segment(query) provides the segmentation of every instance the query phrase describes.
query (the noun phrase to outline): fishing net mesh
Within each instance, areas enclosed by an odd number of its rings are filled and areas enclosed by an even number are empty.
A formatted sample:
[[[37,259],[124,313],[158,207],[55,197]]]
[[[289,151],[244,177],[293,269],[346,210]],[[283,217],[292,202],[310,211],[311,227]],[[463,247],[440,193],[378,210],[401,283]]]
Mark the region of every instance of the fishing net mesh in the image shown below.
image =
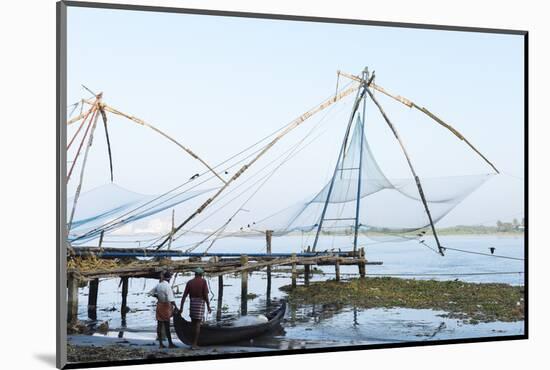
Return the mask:
[[[134,192],[114,184],[110,183],[90,190],[80,195],[71,226],[68,239],[74,246],[96,238],[103,232],[107,233],[112,232],[128,224],[158,213],[190,200],[213,190],[213,188],[159,195],[145,195]],[[74,196],[67,200],[67,215],[73,206]]]
[[[273,230],[274,235],[279,236],[292,233],[316,232],[320,224],[323,210],[326,206],[320,235],[350,235],[354,233],[358,197],[360,202],[358,214],[358,230],[361,235],[372,238],[393,236],[407,239],[416,232],[429,226],[429,221],[414,178],[388,178],[378,164],[363,132],[361,118],[357,117],[351,137],[337,163],[333,178],[316,194],[309,199],[253,223],[254,230]],[[466,197],[485,182],[492,175],[481,175],[455,176],[420,179],[434,223],[438,222]],[[254,231],[245,229],[232,236],[254,236]]]

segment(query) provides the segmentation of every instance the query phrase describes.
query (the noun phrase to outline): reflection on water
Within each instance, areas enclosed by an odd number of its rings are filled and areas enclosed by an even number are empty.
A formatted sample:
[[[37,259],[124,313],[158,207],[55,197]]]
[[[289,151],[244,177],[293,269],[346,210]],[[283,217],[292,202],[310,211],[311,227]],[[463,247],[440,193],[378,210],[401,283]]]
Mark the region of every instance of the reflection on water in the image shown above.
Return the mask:
[[[325,305],[298,305],[289,301],[281,330],[239,345],[278,349],[306,348],[360,344],[390,343],[431,340],[467,338],[524,334],[523,322],[466,324],[457,320],[444,317],[445,312],[429,310],[394,308],[361,309],[336,303]],[[368,273],[374,274],[411,273],[458,273],[476,271],[522,271],[522,263],[517,261],[450,253],[445,257],[441,257],[428,250],[409,243],[399,243],[392,245],[374,246],[367,250],[367,258],[384,261],[384,266],[368,266]],[[108,279],[100,281],[98,300],[98,321],[108,320],[111,329],[125,337],[155,338],[155,299],[147,296],[147,292],[157,283],[153,280],[129,279],[128,305],[130,309],[123,324],[120,316],[121,294],[118,279]],[[207,321],[212,324],[228,325],[242,313],[240,275],[226,275],[221,282],[216,278],[208,279],[213,313],[207,316]],[[266,271],[250,273],[248,280],[248,293],[256,296],[246,303],[247,315],[265,314],[278,306],[279,301],[287,295],[278,288],[290,284],[290,275],[273,270],[269,285]],[[519,238],[454,238],[446,237],[447,245],[459,248],[477,250],[488,245],[496,246],[500,254],[523,257],[523,240]],[[439,279],[459,279],[476,282],[500,282],[510,284],[523,284],[523,274],[506,274],[504,275],[440,276]],[[80,289],[79,319],[87,320],[87,298],[88,288]],[[311,281],[325,280],[333,277],[334,268],[330,266],[319,268],[325,274],[313,274]],[[357,273],[357,266],[341,266],[342,275]],[[183,284],[192,277],[178,275],[176,284]],[[179,301],[183,289],[175,295]],[[183,316],[188,316],[188,302]],[[222,295],[217,294],[222,287]]]

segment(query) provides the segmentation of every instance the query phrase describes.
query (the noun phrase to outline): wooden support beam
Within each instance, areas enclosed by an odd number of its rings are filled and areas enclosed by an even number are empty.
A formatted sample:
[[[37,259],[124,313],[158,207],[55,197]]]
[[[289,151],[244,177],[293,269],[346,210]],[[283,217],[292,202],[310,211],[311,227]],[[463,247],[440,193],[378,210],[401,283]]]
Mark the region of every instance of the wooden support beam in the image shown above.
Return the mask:
[[[247,315],[248,288],[248,270],[242,270],[241,273],[241,315]],[[242,255],[240,259],[241,265],[241,266],[246,267],[248,264],[248,256],[244,255]]]
[[[269,307],[271,299],[271,265],[268,265],[266,269],[267,276],[266,297],[266,304],[269,309]],[[266,230],[266,251],[268,255],[270,255],[272,251],[271,247],[273,230]]]
[[[335,277],[336,281],[340,281],[340,263],[338,258],[335,262]]]
[[[127,277],[122,277],[121,279],[122,289],[122,293],[121,314],[122,326],[126,326],[126,315],[129,310],[127,304],[128,286],[129,278]]]
[[[78,321],[78,277],[74,274],[68,274],[68,279],[67,283],[68,291],[68,308],[67,312],[68,314],[67,319],[68,323],[73,324]]]
[[[96,279],[92,279],[89,283],[88,304],[88,318],[91,320],[97,320],[97,306],[98,290],[99,278],[94,278]]]
[[[218,278],[218,291],[217,302],[216,321],[220,321],[222,316],[223,298],[223,275],[219,275]]]
[[[296,288],[296,281],[297,275],[296,262],[294,262],[292,264],[292,275],[291,280],[292,278],[291,285],[293,289]],[[296,255],[294,252],[293,255],[292,259],[295,261],[296,259]]]
[[[366,276],[365,254],[364,248],[360,248],[359,253],[359,262],[358,264],[360,277],[363,278]]]
[[[304,283],[307,287],[309,285],[310,277],[310,265],[308,264],[304,264]],[[310,246],[308,246],[306,250],[307,253],[311,252]]]
[[[209,261],[202,261],[197,257],[192,257],[188,260],[174,261],[170,262],[169,269],[173,272],[189,272],[198,267],[203,268],[206,274],[212,277],[216,277],[222,274],[228,274],[239,273],[245,270],[250,271],[263,269],[269,266],[279,266],[290,265],[294,263],[301,265],[307,264],[318,265],[334,265],[337,258],[340,265],[358,265],[359,252],[355,258],[347,258],[330,255],[324,255],[308,257],[293,257],[285,258],[277,257],[253,258],[254,262],[250,263],[250,256],[247,255],[249,263],[245,266],[241,265],[240,258],[229,258],[221,260],[217,262]],[[68,273],[74,273],[86,279],[116,277],[136,277],[157,278],[160,272],[166,270],[167,266],[162,260],[151,262],[149,261],[137,262],[128,267],[123,267],[104,269],[83,270],[75,269],[68,269]],[[365,261],[365,265],[381,265],[383,262]]]

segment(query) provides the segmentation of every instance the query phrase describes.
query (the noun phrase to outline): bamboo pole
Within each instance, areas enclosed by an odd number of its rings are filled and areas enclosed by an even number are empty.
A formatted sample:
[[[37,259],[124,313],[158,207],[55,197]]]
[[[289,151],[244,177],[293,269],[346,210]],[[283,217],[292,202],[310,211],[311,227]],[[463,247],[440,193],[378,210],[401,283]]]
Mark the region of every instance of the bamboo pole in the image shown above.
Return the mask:
[[[78,148],[67,175],[67,183],[68,183],[71,177],[73,171],[75,167],[82,148],[88,137],[88,134],[91,127],[93,127],[93,123],[95,119],[97,111],[95,109],[90,120],[90,121],[87,126],[86,130]]]
[[[70,149],[71,146],[74,141],[85,124],[89,115],[92,111],[94,109],[91,109],[87,111],[82,120],[82,122],[75,133],[70,141],[67,146],[67,150]]]
[[[172,245],[174,232],[175,222],[175,209],[172,209],[171,227],[169,244],[168,245],[167,249],[170,250]]]
[[[368,86],[366,86],[366,90],[369,95],[381,113],[384,119],[389,127],[392,131],[395,137],[399,143],[402,150],[405,156],[410,170],[415,180],[418,190],[420,196],[430,223],[433,234],[440,253],[443,257],[444,253],[444,250],[440,243],[430,211],[423,190],[420,180],[412,164],[412,162],[405,147],[403,142],[400,137],[395,127],[391,122],[381,106],[370,90]]]
[[[296,258],[296,254],[294,252],[293,255],[292,259],[294,262],[292,263],[291,278],[291,285],[292,289],[295,289],[296,287],[297,272],[296,265],[296,261],[295,263]]]
[[[110,168],[110,172],[111,182],[113,182],[113,166],[111,148],[107,124],[107,116],[102,106],[100,104],[99,109],[99,110],[101,114],[105,132],[108,151],[109,160]]]
[[[268,306],[269,306],[271,299],[271,267],[269,264],[266,269],[267,278],[266,297],[266,301]],[[273,232],[272,230],[266,230],[266,250],[267,254],[271,254],[272,250],[271,249],[272,238]]]
[[[365,256],[364,248],[360,248],[359,253],[359,263],[358,261],[359,273],[360,277],[363,278],[366,276]]]
[[[67,295],[68,293],[68,301],[67,299],[68,308],[67,312],[68,316],[67,319],[68,323],[73,324],[78,321],[78,279],[76,275],[71,273],[72,274],[68,274],[67,286],[68,288]]]
[[[121,281],[122,285],[122,289],[121,296],[122,300],[121,305],[121,314],[122,326],[126,326],[126,315],[128,311],[127,300],[128,290],[128,286],[129,278],[127,277],[122,277]]]
[[[486,163],[490,165],[497,174],[500,173],[493,163],[491,162],[467,139],[456,129],[428,110],[427,108],[418,106],[417,104],[410,100],[404,97],[397,95],[392,94],[386,90],[382,87],[372,82],[369,86],[376,90],[397,101],[409,107],[410,108],[414,108],[422,112],[442,126],[450,131],[458,138],[463,141],[483,159]],[[343,75],[343,76],[358,82],[362,80],[360,77],[356,76],[343,72],[339,71],[339,74]]]
[[[225,184],[227,183],[211,166],[200,157],[191,150],[161,130],[154,126],[137,117],[125,113],[105,104],[102,104],[102,108],[106,111],[110,112],[114,114],[122,116],[138,124],[149,128],[156,132],[167,139],[171,141],[185,151],[194,158],[200,162],[221,181]]]
[[[343,142],[342,142],[337,161],[331,179],[326,198],[320,217],[318,224],[316,233],[313,244],[313,251],[315,251],[318,243],[324,221],[326,212],[328,208],[330,202],[330,198],[332,194],[333,188],[338,171],[342,165],[344,160],[346,144],[351,128],[355,114],[359,106],[359,104],[365,93],[365,90],[362,91],[358,88],[351,114],[347,125],[345,134]]]
[[[98,248],[100,252],[100,254],[103,250],[102,243],[103,245],[104,234],[104,230],[102,230],[100,234],[99,245],[98,243]]]
[[[87,101],[85,102],[93,106],[86,112],[81,112],[79,115],[67,121],[67,125],[70,125],[82,119],[91,112],[94,108],[93,104]]]
[[[218,278],[218,293],[217,302],[216,321],[220,321],[222,316],[223,302],[223,287],[224,289],[223,282],[223,275],[219,275]]]
[[[94,278],[96,279],[92,279],[89,283],[88,304],[88,318],[92,320],[97,320],[97,300],[98,296],[99,278]]]
[[[79,183],[77,187],[73,202],[73,204],[70,216],[67,230],[70,232],[75,211],[76,207],[78,201],[82,186],[85,169],[89,151],[92,145],[93,141],[93,136],[96,126],[99,115],[95,114],[93,121],[93,125],[91,129],[89,139],[86,148],[81,169]],[[101,97],[101,93],[97,98],[99,104]]]
[[[240,177],[244,172],[260,158],[283,137],[313,115],[319,112],[357,90],[359,86],[352,86],[333,97],[327,100],[313,109],[303,114],[294,120],[280,133],[257,154],[254,158],[244,165],[231,177],[229,181],[222,186],[213,196],[209,198],[193,213],[186,219],[175,229],[174,233],[178,232],[179,230],[200,213],[215,199],[234,181]],[[167,243],[169,239],[169,236],[163,240],[163,242],[155,249],[159,249]]]
[[[246,270],[242,270],[241,273],[241,315],[246,315],[247,313],[248,290],[248,271]],[[247,266],[248,264],[248,256],[244,255],[240,257],[240,262],[242,266]]]

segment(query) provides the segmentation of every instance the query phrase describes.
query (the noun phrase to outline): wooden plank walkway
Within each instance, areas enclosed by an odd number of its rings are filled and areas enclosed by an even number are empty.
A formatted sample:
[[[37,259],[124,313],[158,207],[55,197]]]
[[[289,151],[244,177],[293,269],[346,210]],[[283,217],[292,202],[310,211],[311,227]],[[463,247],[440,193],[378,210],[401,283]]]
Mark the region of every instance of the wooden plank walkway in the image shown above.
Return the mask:
[[[383,262],[369,261],[365,258],[364,248],[355,253],[351,252],[259,253],[244,254],[240,253],[186,253],[179,251],[156,251],[144,249],[125,249],[90,247],[79,247],[70,249],[68,258],[89,259],[93,261],[119,259],[120,263],[114,263],[110,268],[92,267],[68,268],[68,323],[77,322],[78,293],[79,287],[83,282],[87,282],[91,285],[88,297],[88,315],[90,319],[96,319],[97,299],[99,279],[110,278],[120,278],[123,284],[121,314],[124,321],[126,314],[126,297],[128,293],[127,285],[129,278],[144,278],[159,279],[164,271],[168,270],[173,273],[182,273],[191,272],[198,267],[202,268],[208,277],[218,277],[219,283],[223,285],[223,275],[230,274],[241,274],[241,314],[246,314],[247,308],[248,276],[250,272],[264,269],[268,270],[268,295],[270,295],[271,277],[271,268],[277,266],[291,266],[291,285],[295,288],[298,275],[297,266],[304,266],[303,273],[305,286],[309,284],[312,265],[326,266],[330,265],[334,266],[336,274],[336,280],[340,280],[340,265],[357,265],[359,277],[366,277],[366,265],[381,265]],[[223,293],[223,288],[218,292],[220,300]],[[148,261],[136,257],[149,257]]]

